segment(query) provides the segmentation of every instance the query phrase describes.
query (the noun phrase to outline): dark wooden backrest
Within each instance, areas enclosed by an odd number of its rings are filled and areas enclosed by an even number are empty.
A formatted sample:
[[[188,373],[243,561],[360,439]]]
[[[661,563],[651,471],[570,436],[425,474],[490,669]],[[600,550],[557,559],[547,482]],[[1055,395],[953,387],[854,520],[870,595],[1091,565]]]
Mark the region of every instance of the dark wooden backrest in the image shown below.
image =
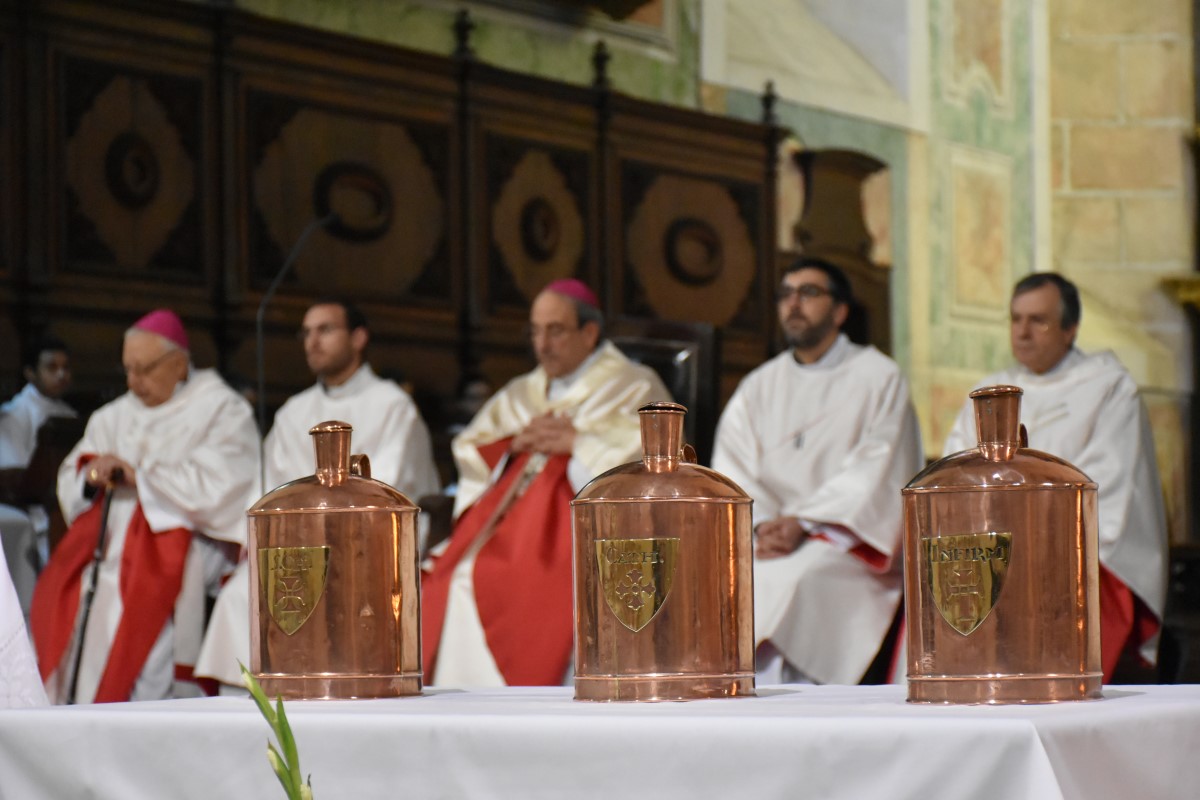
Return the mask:
[[[691,323],[644,319],[620,318],[610,326],[610,339],[628,358],[655,369],[676,401],[687,407],[688,413],[685,422],[685,439],[696,448],[700,463],[709,464],[717,419],[717,407],[719,360],[718,338],[714,327],[707,323]]]

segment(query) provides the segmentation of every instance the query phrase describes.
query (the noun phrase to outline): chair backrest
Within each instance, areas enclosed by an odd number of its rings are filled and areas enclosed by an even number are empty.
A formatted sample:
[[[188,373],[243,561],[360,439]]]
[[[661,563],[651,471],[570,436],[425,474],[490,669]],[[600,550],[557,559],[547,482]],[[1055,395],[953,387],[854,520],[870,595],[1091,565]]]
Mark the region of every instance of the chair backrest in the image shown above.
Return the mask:
[[[38,430],[37,445],[24,474],[22,493],[27,502],[48,505],[57,505],[56,494],[57,473],[62,462],[82,437],[86,421],[79,418],[51,417]]]
[[[686,440],[694,446],[701,464],[710,464],[716,422],[718,389],[719,340],[714,327],[710,323],[670,321],[621,317],[608,325],[609,338],[628,358],[656,370],[676,401],[687,407],[688,413],[685,422]]]

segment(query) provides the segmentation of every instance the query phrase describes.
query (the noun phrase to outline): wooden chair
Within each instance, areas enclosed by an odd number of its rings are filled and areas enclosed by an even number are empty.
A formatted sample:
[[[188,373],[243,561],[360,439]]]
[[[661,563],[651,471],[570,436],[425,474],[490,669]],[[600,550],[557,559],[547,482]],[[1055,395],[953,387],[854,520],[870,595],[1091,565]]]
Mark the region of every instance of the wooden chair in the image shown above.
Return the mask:
[[[699,463],[710,464],[718,409],[718,387],[719,341],[714,327],[708,323],[671,321],[622,317],[610,324],[608,333],[611,341],[630,359],[650,367],[658,373],[674,399],[688,408],[685,424],[685,439],[696,448]]]
[[[63,518],[57,496],[56,486],[59,467],[75,445],[82,437],[86,421],[80,418],[51,417],[38,431],[37,446],[28,466],[24,471],[19,492],[23,505],[39,504],[45,508],[50,520],[49,543],[51,553],[64,535],[67,526]]]

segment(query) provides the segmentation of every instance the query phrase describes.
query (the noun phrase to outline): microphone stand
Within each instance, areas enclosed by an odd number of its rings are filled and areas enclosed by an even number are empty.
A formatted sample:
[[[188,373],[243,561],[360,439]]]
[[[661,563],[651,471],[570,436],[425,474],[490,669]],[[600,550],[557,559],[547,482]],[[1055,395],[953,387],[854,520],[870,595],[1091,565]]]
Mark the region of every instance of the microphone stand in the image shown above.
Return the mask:
[[[338,218],[336,212],[330,212],[326,216],[312,220],[303,230],[289,253],[282,266],[266,290],[258,307],[256,319],[257,416],[260,435],[259,449],[260,453],[260,491],[266,493],[265,477],[266,398],[264,352],[264,326],[265,310],[275,294],[280,284],[297,259],[309,237],[319,228],[326,226]]]

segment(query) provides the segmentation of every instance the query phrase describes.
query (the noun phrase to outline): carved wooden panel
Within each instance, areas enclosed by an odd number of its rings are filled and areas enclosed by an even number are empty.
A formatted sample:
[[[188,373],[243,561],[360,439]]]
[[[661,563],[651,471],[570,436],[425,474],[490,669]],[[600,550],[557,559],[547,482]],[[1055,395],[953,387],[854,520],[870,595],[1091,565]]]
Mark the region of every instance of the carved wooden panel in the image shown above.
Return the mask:
[[[203,206],[207,200],[203,176],[209,168],[203,146],[203,88],[201,80],[63,53],[58,65],[58,78],[64,111],[54,137],[64,143],[58,184],[62,190],[63,226],[63,271],[202,283],[205,276],[205,256],[210,240],[203,224]]]
[[[263,290],[282,266],[286,256],[310,222],[336,215],[305,244],[295,261],[291,289],[305,295],[337,294],[362,301],[402,303],[415,296],[447,307],[451,301],[446,185],[449,154],[446,128],[395,117],[384,118],[359,112],[325,107],[294,98],[252,91],[246,101],[247,152],[250,160],[245,189],[249,202],[248,247],[251,287]]]
[[[532,299],[548,282],[565,277],[590,278],[589,249],[593,234],[590,228],[590,154],[584,151],[548,147],[535,143],[494,136],[488,138],[484,151],[488,185],[487,204],[490,214],[484,221],[488,233],[487,310],[489,316],[503,310],[524,316]]]
[[[683,321],[705,322],[720,328],[758,333],[763,325],[763,309],[756,282],[758,271],[757,250],[752,231],[758,214],[756,187],[658,169],[650,165],[627,160],[622,166],[622,199],[625,236],[624,260],[626,271],[621,304],[623,313]]]
[[[499,359],[506,369],[531,363],[523,334],[531,300],[551,280],[573,276],[598,287],[600,274],[596,255],[597,229],[595,145],[596,123],[591,94],[580,88],[479,67],[466,102],[469,207],[465,227],[474,245],[465,266],[469,288],[467,358]],[[482,351],[477,342],[487,343]]]
[[[14,309],[0,330],[53,322],[80,356],[79,383],[99,398],[121,390],[116,365],[122,330],[149,306],[168,305],[180,312],[196,345],[196,361],[251,377],[255,368],[255,316],[266,289],[313,220],[326,220],[305,243],[265,317],[266,382],[271,406],[312,380],[293,335],[305,308],[319,295],[340,294],[360,303],[372,323],[371,361],[379,372],[404,373],[422,397],[447,398],[461,370],[481,368],[496,385],[533,364],[523,333],[530,299],[555,277],[578,276],[599,290],[607,314],[711,324],[720,329],[725,384],[766,356],[771,329],[771,132],[766,128],[609,94],[604,79],[588,88],[504,72],[472,59],[464,40],[456,57],[442,57],[282,23],[239,10],[235,4],[110,0],[46,0],[0,4],[0,187],[0,313]]]
[[[767,357],[774,325],[770,300],[774,243],[769,204],[775,195],[769,176],[774,157],[774,142],[764,127],[618,98],[609,136],[608,165],[609,199],[607,274],[616,304],[611,313],[711,324],[720,332],[725,382],[730,384]]]

